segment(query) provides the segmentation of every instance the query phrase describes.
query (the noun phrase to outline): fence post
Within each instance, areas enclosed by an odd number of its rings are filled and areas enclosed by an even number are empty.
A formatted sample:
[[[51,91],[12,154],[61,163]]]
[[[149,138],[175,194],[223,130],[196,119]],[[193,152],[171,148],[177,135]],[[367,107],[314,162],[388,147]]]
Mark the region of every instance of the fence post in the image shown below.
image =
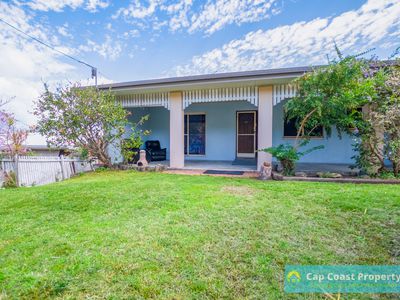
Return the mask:
[[[73,175],[76,175],[77,171],[76,173],[76,164],[75,166],[76,159],[74,158],[73,157],[71,162],[72,170]]]
[[[92,160],[89,160],[89,163],[91,171],[95,171],[95,170],[92,164]]]
[[[18,187],[20,186],[19,173],[19,158],[18,154],[15,154],[14,159],[14,171],[15,175],[16,185]]]
[[[62,154],[60,157],[60,162],[62,175],[62,179],[65,180],[66,178],[66,176],[64,166],[64,157]]]

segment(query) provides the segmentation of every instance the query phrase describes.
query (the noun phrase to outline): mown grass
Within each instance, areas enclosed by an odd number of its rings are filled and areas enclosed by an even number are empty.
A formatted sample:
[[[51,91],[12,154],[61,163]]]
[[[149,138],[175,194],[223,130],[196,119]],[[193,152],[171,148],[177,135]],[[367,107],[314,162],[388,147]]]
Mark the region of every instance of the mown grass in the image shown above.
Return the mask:
[[[215,299],[219,298],[284,299],[320,299],[325,297],[317,294],[291,295],[283,293],[283,273],[285,264],[398,264],[400,248],[400,186],[339,184],[292,182],[262,182],[252,179],[240,179],[200,176],[186,176],[122,171],[93,173],[48,186],[10,190],[0,190],[0,298],[127,299]],[[394,299],[395,295],[342,295],[342,299]]]

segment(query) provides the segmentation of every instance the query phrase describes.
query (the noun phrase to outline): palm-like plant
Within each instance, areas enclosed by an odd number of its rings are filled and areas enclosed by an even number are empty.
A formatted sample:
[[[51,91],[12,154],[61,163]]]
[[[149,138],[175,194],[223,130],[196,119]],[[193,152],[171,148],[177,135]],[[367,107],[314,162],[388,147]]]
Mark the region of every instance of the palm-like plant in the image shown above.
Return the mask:
[[[294,176],[295,166],[296,162],[303,156],[313,151],[324,148],[322,145],[313,147],[304,151],[299,151],[298,148],[304,146],[308,144],[309,140],[304,140],[304,141],[297,146],[297,147],[290,144],[281,144],[275,147],[271,147],[259,150],[265,152],[269,153],[278,160],[281,164],[283,169],[282,173],[286,176]]]

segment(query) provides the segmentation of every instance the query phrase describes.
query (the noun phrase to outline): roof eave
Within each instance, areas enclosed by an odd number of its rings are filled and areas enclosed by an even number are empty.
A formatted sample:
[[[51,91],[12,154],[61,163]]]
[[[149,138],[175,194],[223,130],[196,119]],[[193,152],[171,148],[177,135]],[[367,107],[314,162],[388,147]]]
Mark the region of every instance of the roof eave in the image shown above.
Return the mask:
[[[108,89],[121,91],[126,90],[155,89],[166,88],[170,89],[210,84],[220,84],[257,81],[280,79],[289,79],[298,77],[311,70],[311,67],[300,67],[298,68],[294,68],[270,70],[259,71],[241,72],[206,75],[200,75],[184,77],[165,78],[163,79],[147,80],[128,82],[100,85],[97,87],[100,89]]]

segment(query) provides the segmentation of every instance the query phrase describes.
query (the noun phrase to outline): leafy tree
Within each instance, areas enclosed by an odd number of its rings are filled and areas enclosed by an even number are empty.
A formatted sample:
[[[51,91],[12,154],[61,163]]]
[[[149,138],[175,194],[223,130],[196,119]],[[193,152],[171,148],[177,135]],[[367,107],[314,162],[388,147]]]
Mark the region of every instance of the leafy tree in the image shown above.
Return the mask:
[[[7,121],[5,135],[6,139],[5,148],[5,154],[13,157],[18,154],[20,155],[27,154],[28,150],[25,145],[29,132],[28,130],[18,128],[16,125],[16,121],[14,117],[9,117]]]
[[[108,153],[108,147],[113,145],[118,147],[126,126],[128,124],[127,119],[128,112],[116,100],[114,95],[109,91],[104,91],[98,90],[94,87],[82,88],[77,84],[65,87],[58,87],[55,92],[51,92],[46,84],[45,91],[35,103],[34,113],[38,118],[36,129],[39,133],[46,137],[48,144],[55,146],[67,146],[79,149],[84,149],[88,152],[89,156],[95,157],[108,167],[112,165],[111,159]]]
[[[353,56],[344,57],[337,48],[339,59],[331,62],[326,66],[317,68],[296,80],[298,87],[298,95],[290,100],[284,107],[289,118],[297,118],[298,122],[298,129],[297,140],[304,138],[309,138],[309,134],[319,126],[323,127],[329,137],[332,132],[332,128],[336,127],[340,138],[344,132],[356,138],[355,150],[359,151],[355,157],[357,166],[372,174],[376,175],[385,171],[385,157],[389,157],[399,173],[398,165],[400,144],[399,137],[398,102],[399,74],[394,72],[397,65],[372,59],[368,60]]]
[[[384,126],[386,130],[388,137],[388,144],[387,151],[388,157],[392,163],[394,175],[398,176],[400,172],[400,69],[399,65],[395,65],[397,66],[392,67],[387,84],[389,91],[389,97],[386,102],[384,108],[385,113],[384,122]]]
[[[364,106],[363,111],[363,123],[359,122],[359,126],[351,133],[355,138],[354,150],[358,153],[351,158],[354,158],[356,163],[355,165],[366,172],[367,174],[376,176],[377,175],[385,170],[384,135],[384,129],[381,123],[379,114],[377,114],[378,104],[374,103],[371,103]]]
[[[373,126],[374,129],[370,135],[375,141],[375,145],[384,145],[375,150],[381,158],[379,162],[381,166],[380,171],[384,171],[384,158],[387,157],[391,162],[394,175],[398,176],[400,172],[400,64],[393,64],[386,68],[387,75],[386,79],[378,88],[379,100],[372,104],[369,108],[367,119]]]
[[[315,68],[310,72],[297,79],[295,82],[298,86],[298,94],[286,103],[285,109],[289,119],[294,118],[298,119],[298,133],[297,138],[302,137],[306,137],[318,127],[322,126],[329,137],[332,132],[332,128],[336,127],[340,137],[343,132],[351,133],[351,131],[359,126],[364,122],[360,108],[364,105],[368,103],[373,99],[377,98],[376,81],[379,76],[366,76],[370,71],[369,61],[352,56],[343,58],[339,51],[339,61],[333,61],[327,66]]]
[[[5,101],[0,99],[0,149],[5,149],[6,144],[7,130],[8,125],[8,121],[11,115],[5,111],[4,107],[6,103]]]
[[[26,154],[28,150],[25,145],[26,140],[28,136],[29,131],[24,129],[18,128],[17,124],[17,120],[15,119],[14,115],[10,113],[5,111],[4,106],[6,102],[0,100],[0,151],[5,155],[13,157],[17,154]]]

